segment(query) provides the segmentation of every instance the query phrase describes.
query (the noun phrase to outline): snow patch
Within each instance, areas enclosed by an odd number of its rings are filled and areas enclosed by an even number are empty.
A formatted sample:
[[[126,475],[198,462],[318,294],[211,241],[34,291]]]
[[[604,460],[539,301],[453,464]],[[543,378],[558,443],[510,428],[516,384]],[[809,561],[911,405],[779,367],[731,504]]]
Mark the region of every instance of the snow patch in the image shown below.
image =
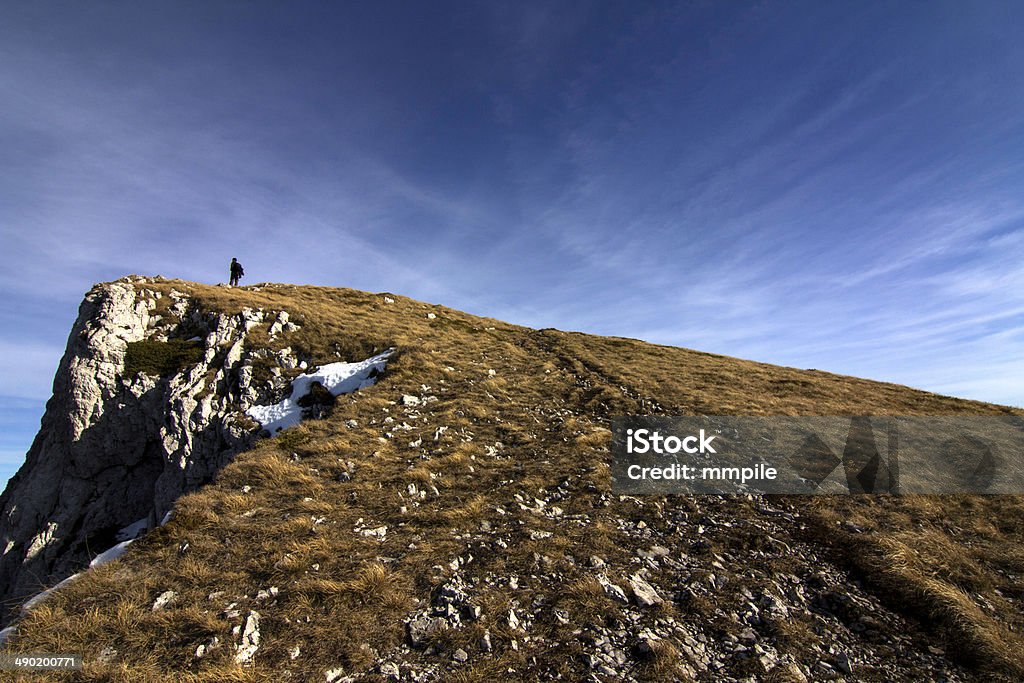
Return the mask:
[[[23,604],[21,608],[23,612],[27,612],[47,598],[53,591],[57,590],[66,585],[81,575],[81,573],[76,573],[66,578],[54,586],[37,594]]]
[[[149,528],[148,517],[144,517],[121,529],[117,532],[116,539],[118,541],[132,540],[136,538]]]
[[[133,542],[131,539],[118,544],[98,555],[90,562],[89,567],[93,568],[101,566],[118,558],[125,554],[129,545]]]
[[[308,394],[314,382],[319,382],[334,396],[353,392],[374,385],[376,375],[384,370],[387,360],[395,350],[390,349],[369,359],[354,363],[339,362],[323,365],[317,371],[301,375],[292,381],[292,391],[291,396],[276,404],[268,406],[252,406],[245,413],[258,422],[266,430],[272,434],[299,424],[302,418],[302,408],[297,401]]]
[[[23,614],[29,611],[49,597],[51,593],[65,586],[79,577],[84,572],[79,572],[65,578],[57,584],[35,595],[20,606]],[[101,566],[122,556],[126,551],[132,540],[126,540],[99,554],[89,564],[89,569]],[[0,644],[14,631],[12,626],[0,633]],[[129,529],[139,524],[137,522],[124,529]]]

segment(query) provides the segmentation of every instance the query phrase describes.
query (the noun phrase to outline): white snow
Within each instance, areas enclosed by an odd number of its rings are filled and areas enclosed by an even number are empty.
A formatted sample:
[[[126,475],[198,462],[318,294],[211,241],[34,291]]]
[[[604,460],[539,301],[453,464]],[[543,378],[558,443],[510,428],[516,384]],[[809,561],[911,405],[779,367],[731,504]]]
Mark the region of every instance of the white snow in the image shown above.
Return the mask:
[[[118,544],[98,555],[90,562],[90,568],[101,566],[122,556],[126,552],[127,548],[132,542],[132,540],[127,540]]]
[[[296,425],[301,421],[302,408],[296,401],[308,394],[313,383],[318,381],[334,396],[352,392],[371,386],[376,380],[368,376],[375,368],[378,373],[383,371],[388,359],[395,349],[391,349],[368,359],[354,363],[346,363],[342,362],[323,365],[317,371],[301,375],[292,381],[292,391],[291,396],[276,404],[268,406],[253,406],[245,412],[272,434]]]
[[[23,612],[27,612],[48,598],[50,594],[73,581],[83,574],[79,572],[65,578],[57,584],[37,594],[25,602],[21,608]],[[93,558],[89,565],[90,569],[103,565],[122,556],[126,551],[132,540],[126,540],[116,545]],[[0,644],[10,635],[9,630],[12,626],[0,633]],[[139,524],[137,522],[124,529],[129,529]]]
[[[81,575],[80,572],[66,578],[54,586],[39,593],[24,603],[21,608],[23,612],[25,612],[33,608],[44,600],[54,591],[66,585]]]
[[[148,529],[148,517],[143,517],[135,522],[119,530],[115,539],[119,541],[132,540],[136,538]]]

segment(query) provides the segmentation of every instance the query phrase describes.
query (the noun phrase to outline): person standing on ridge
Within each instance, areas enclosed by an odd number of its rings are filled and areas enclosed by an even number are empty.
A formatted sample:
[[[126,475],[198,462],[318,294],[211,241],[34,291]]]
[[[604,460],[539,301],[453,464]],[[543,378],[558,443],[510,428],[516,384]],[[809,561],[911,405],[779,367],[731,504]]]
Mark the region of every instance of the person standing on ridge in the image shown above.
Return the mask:
[[[236,258],[232,258],[230,266],[230,286],[237,286],[239,281],[240,277],[244,275],[244,270],[241,264],[238,262]]]

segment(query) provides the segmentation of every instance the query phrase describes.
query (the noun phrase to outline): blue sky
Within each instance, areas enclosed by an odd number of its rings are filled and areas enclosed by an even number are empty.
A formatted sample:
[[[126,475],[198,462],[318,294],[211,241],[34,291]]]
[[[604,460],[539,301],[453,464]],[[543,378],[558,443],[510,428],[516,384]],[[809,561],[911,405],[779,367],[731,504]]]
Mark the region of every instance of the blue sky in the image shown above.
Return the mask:
[[[799,367],[813,367],[995,402],[1024,405],[1024,43],[1024,4],[1015,2],[515,3],[265,3],[255,2],[7,3],[0,24],[0,229],[5,266],[0,273],[0,479],[12,475],[32,440],[81,295],[94,283],[137,272],[219,283],[233,255],[245,264],[249,283],[267,280],[389,291],[523,324],[633,337]]]

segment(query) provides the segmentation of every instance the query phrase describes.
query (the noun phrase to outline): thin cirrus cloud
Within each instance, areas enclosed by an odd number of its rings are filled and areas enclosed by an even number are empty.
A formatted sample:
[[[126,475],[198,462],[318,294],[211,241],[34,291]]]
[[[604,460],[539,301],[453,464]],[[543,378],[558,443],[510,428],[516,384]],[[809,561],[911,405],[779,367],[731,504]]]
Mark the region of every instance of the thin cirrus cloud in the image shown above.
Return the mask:
[[[892,381],[971,398],[1021,405],[1024,220],[1024,139],[1023,48],[1013,32],[1022,10],[1006,5],[786,5],[628,6],[519,3],[478,6],[292,8],[257,1],[241,16],[231,6],[19,7],[0,25],[0,143],[0,231],[7,256],[0,282],[9,295],[0,309],[4,414],[23,416],[44,398],[78,302],[92,283],[136,272],[218,282],[230,257],[239,256],[252,278],[391,291],[531,326],[571,328]],[[9,420],[5,454],[28,446],[39,416]]]

